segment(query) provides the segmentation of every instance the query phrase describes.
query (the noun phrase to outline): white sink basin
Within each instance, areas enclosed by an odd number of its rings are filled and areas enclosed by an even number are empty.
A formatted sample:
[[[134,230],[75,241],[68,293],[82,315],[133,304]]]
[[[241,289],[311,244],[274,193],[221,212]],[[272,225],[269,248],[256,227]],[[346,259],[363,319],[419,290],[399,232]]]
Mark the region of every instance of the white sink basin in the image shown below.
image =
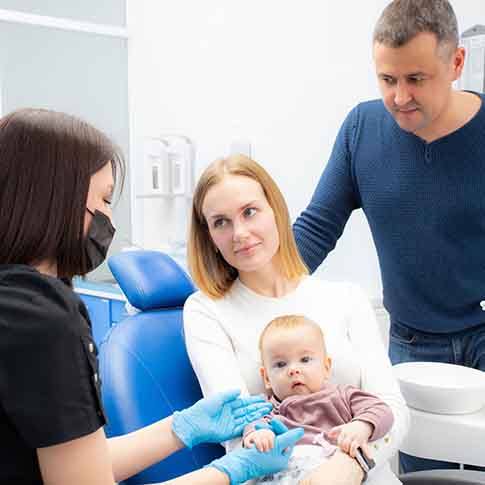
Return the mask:
[[[485,405],[485,372],[462,366],[450,364],[429,362],[411,362],[394,365],[394,371],[400,385],[403,396],[409,406],[427,412],[442,414],[464,414],[476,412]]]

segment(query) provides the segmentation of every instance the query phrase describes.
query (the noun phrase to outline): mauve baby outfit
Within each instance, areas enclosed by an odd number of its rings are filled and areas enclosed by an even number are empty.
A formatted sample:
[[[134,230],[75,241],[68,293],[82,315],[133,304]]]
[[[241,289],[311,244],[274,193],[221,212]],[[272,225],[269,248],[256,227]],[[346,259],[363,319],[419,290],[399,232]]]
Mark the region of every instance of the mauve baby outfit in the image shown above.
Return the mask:
[[[358,420],[370,423],[373,427],[373,431],[368,441],[373,441],[382,437],[391,429],[394,419],[391,408],[377,397],[353,386],[329,384],[322,390],[308,395],[295,395],[288,397],[281,402],[273,396],[270,400],[274,407],[271,413],[263,418],[266,422],[275,417],[285,424],[289,429],[300,427],[304,428],[305,434],[298,444],[318,444],[325,447],[329,444],[324,438],[324,433],[336,426]],[[244,436],[255,430],[255,422],[244,429]],[[333,446],[328,454],[334,451]]]

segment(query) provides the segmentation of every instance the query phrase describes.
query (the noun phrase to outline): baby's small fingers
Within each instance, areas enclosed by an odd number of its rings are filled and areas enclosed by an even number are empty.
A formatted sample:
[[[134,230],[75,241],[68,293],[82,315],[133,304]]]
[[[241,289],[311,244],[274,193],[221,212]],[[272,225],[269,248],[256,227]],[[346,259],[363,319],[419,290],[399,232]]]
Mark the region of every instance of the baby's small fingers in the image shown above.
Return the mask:
[[[359,446],[359,442],[357,440],[353,440],[351,444],[350,443],[349,455],[353,458],[355,458],[357,453],[357,450]]]
[[[247,448],[251,448],[255,446],[255,444],[253,440],[248,440],[244,443],[244,447]]]
[[[339,440],[339,447],[348,454],[350,446],[350,441],[348,437],[343,437],[343,438]]]
[[[265,451],[269,451],[271,448],[270,440],[267,436],[264,441],[264,443]]]
[[[341,448],[342,448],[345,441],[345,436],[344,434],[340,434],[336,441],[337,446]]]

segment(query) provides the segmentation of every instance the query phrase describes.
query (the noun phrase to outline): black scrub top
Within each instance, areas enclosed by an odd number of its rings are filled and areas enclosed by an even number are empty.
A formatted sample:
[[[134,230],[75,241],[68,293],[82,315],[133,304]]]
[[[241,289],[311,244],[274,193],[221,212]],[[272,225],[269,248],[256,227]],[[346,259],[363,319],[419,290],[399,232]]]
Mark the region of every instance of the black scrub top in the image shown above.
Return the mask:
[[[106,423],[100,396],[100,382],[98,371],[97,350],[92,337],[90,320],[85,306],[72,289],[60,280],[40,273],[28,265],[0,265],[0,484],[19,485],[43,484],[35,449],[66,442],[94,432]]]

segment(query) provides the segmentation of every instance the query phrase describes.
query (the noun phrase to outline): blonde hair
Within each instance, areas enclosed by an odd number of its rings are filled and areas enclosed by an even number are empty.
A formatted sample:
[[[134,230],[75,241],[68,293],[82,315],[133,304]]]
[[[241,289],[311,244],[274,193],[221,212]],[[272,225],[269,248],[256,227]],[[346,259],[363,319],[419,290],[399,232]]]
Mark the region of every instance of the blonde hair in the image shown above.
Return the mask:
[[[214,244],[210,235],[208,225],[202,211],[204,201],[209,189],[223,180],[226,175],[238,175],[248,177],[256,181],[261,185],[268,203],[273,211],[279,236],[279,247],[276,254],[282,275],[292,280],[309,273],[297,249],[291,226],[288,209],[282,193],[274,181],[261,165],[244,155],[234,155],[227,158],[218,159],[207,167],[200,177],[194,192],[188,241],[188,267],[196,286],[204,293],[210,297],[215,299],[223,297],[231,287],[233,282],[238,276],[238,270],[226,262]]]
[[[263,361],[263,346],[264,340],[268,333],[274,330],[285,330],[299,328],[305,326],[314,327],[321,336],[325,356],[327,353],[325,344],[324,333],[320,326],[312,320],[302,315],[290,314],[292,315],[284,315],[273,319],[267,324],[260,336],[258,345],[261,356],[261,361]]]

